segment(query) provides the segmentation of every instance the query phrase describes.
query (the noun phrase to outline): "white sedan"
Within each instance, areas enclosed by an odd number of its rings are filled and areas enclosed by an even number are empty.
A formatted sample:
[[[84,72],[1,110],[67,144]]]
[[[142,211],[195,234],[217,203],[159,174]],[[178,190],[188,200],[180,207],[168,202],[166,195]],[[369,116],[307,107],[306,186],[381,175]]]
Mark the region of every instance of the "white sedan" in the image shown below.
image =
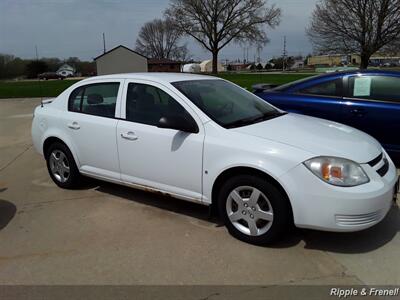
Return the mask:
[[[397,188],[396,168],[387,153],[375,139],[360,131],[344,125],[320,119],[294,114],[289,114],[274,107],[247,91],[227,81],[213,77],[186,74],[156,73],[124,74],[95,77],[77,82],[53,100],[47,101],[35,109],[32,130],[34,146],[45,158],[50,176],[59,187],[72,188],[78,185],[82,175],[143,189],[156,191],[182,199],[216,207],[229,232],[241,240],[256,244],[268,243],[280,238],[291,223],[298,227],[334,231],[356,231],[365,229],[381,221],[389,210]]]

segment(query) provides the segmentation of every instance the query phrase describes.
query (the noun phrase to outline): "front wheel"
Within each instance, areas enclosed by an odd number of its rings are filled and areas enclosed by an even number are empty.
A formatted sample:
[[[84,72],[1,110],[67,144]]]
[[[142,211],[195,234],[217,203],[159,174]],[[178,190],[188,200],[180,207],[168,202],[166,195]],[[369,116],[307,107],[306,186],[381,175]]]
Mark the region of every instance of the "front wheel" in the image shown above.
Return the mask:
[[[287,197],[278,189],[264,178],[259,177],[252,175],[240,175],[229,179],[223,185],[219,193],[218,202],[219,213],[231,235],[245,242],[258,245],[263,245],[274,242],[283,236],[289,225],[291,220],[290,207]]]
[[[80,180],[80,174],[78,169],[76,165],[72,154],[66,145],[57,142],[50,146],[46,153],[46,158],[48,171],[52,179],[59,187],[67,189],[71,189],[79,186]]]

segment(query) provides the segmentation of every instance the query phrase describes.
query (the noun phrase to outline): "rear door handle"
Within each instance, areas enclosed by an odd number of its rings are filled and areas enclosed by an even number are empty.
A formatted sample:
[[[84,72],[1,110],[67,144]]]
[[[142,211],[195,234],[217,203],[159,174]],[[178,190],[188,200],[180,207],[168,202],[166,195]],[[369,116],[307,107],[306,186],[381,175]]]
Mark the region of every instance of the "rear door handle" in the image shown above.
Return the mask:
[[[121,133],[121,137],[127,140],[133,141],[138,140],[138,136],[136,136],[136,134],[134,132],[130,131],[127,133]]]
[[[79,130],[80,129],[80,125],[76,122],[72,122],[72,123],[67,124],[68,128],[75,130]]]
[[[357,108],[353,109],[350,111],[353,115],[359,116],[363,116],[367,113],[366,112],[364,109],[360,108]]]

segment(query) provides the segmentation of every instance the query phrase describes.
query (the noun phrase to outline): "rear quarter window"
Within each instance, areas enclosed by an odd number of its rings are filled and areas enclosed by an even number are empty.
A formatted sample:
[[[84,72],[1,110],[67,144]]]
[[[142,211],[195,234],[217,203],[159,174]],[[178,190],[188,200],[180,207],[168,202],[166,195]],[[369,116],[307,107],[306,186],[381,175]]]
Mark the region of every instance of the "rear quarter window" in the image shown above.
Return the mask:
[[[313,85],[298,90],[297,93],[309,95],[315,95],[326,96],[337,97],[342,96],[342,78],[337,78],[339,79],[336,79]]]

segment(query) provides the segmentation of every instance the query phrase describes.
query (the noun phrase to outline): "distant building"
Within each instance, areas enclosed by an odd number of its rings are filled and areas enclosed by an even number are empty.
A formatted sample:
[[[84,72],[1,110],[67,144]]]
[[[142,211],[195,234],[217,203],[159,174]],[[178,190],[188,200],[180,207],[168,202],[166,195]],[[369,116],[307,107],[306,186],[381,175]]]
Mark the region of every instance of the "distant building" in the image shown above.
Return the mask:
[[[124,46],[121,45],[114,48],[95,58],[96,66],[98,75],[102,75],[123,73],[144,72],[148,72],[148,58]]]
[[[57,74],[61,76],[68,77],[74,76],[76,72],[75,68],[67,64],[63,64],[56,72]]]
[[[348,55],[338,54],[329,54],[327,55],[322,55],[312,56],[308,58],[307,65],[313,67],[329,67],[345,65],[358,65],[361,63],[361,59],[359,55],[353,54]]]
[[[213,64],[212,60],[206,60],[200,63],[201,72],[211,73],[212,71]],[[217,67],[218,72],[220,72],[224,71],[224,68],[220,62],[218,62]]]
[[[182,70],[182,72],[187,73],[200,73],[201,71],[201,69],[200,64],[194,63],[189,63],[191,64],[187,64],[183,65]]]
[[[307,65],[313,67],[328,67],[352,65],[358,65],[361,63],[361,59],[359,55],[355,54],[348,55],[336,54],[330,55],[324,55],[312,56],[308,58]],[[371,66],[400,66],[400,55],[391,56],[380,53],[375,53],[377,54],[372,55],[369,62]]]
[[[227,67],[227,70],[230,71],[242,71],[247,70],[248,67],[252,65],[249,63],[242,63],[238,62],[240,63],[229,63]]]
[[[302,69],[304,68],[304,60],[303,60],[297,59],[299,60],[295,60],[292,66],[290,66],[290,68],[291,70]]]
[[[181,72],[181,62],[171,60],[167,59],[148,59],[148,71],[151,72]]]

